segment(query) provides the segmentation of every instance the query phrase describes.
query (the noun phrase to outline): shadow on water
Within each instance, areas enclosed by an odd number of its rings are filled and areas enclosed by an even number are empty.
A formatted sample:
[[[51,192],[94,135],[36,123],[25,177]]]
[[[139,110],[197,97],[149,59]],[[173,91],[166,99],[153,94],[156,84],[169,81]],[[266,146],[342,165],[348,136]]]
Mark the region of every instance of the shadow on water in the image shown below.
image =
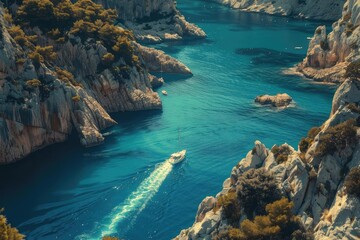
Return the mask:
[[[302,54],[288,53],[289,52],[278,51],[266,48],[243,48],[235,50],[237,51],[234,52],[239,55],[253,56],[250,62],[254,65],[267,65],[284,66],[288,65],[289,66],[301,61],[304,57],[304,55]]]

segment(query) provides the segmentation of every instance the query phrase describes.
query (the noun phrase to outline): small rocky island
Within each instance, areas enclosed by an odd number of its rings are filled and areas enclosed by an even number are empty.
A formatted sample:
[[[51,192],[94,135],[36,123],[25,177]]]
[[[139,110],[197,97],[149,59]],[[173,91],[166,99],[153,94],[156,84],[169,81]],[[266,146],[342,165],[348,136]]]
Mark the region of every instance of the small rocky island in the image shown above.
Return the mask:
[[[288,105],[293,101],[292,97],[285,93],[282,94],[278,94],[274,96],[268,95],[261,95],[255,98],[255,102],[260,104],[263,105],[270,105],[274,107],[278,107],[278,108],[290,106]]]

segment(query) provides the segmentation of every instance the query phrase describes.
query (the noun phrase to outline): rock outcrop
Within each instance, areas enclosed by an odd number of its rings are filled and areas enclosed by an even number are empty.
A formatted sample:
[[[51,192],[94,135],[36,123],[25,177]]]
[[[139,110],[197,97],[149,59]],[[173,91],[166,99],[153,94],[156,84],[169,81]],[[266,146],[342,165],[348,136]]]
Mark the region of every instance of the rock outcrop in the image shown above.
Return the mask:
[[[132,30],[138,41],[149,43],[159,43],[164,41],[179,40],[185,37],[194,38],[205,38],[206,36],[205,32],[195,25],[186,21],[185,17],[176,9],[176,0],[158,0],[154,1],[150,0],[97,0],[95,1],[102,4],[106,7],[117,9],[119,13],[119,17],[124,26]]]
[[[274,107],[279,107],[277,108],[286,107],[290,105],[290,103],[294,100],[288,94],[284,93],[282,94],[278,94],[274,96],[266,95],[261,95],[255,98],[255,102],[260,104],[263,105],[270,105]]]
[[[141,55],[146,63],[149,70],[149,71],[154,72],[174,73],[181,74],[187,74],[192,75],[192,73],[190,69],[182,63],[180,62],[176,59],[164,53],[163,51],[152,48],[146,47],[139,44],[137,44],[139,48]]]
[[[360,40],[360,28],[358,27],[360,23],[360,3],[355,0],[347,0],[344,5],[341,18],[333,24],[332,31],[328,34],[325,26],[321,26],[316,29],[315,34],[310,43],[309,46],[306,57],[302,63],[298,65],[297,69],[307,77],[312,78],[317,81],[340,83],[346,80],[344,76],[347,65],[352,62],[359,60],[360,56],[359,52]]]
[[[344,0],[211,0],[229,6],[233,8],[251,12],[264,12],[269,14],[273,14],[287,16],[292,16],[310,19],[325,20],[337,20],[341,15],[341,9],[344,3]]]
[[[86,41],[72,35],[67,36],[68,40],[62,43],[58,43],[47,37],[39,29],[29,30],[37,34],[37,40],[52,46],[57,57],[50,64],[40,57],[38,62],[35,58],[30,58],[30,52],[10,35],[9,29],[14,30],[12,23],[4,19],[5,9],[0,3],[0,137],[0,164],[13,162],[22,158],[34,151],[48,145],[66,140],[73,130],[77,132],[81,143],[85,146],[91,146],[101,143],[104,139],[101,130],[117,123],[110,117],[109,112],[146,110],[163,108],[159,95],[151,90],[150,79],[145,62],[141,60],[141,56],[135,45],[134,60],[140,59],[138,64],[127,64],[121,56],[111,65],[103,66],[104,57],[108,52],[106,47],[99,41],[89,38]],[[123,66],[120,70],[117,66]]]
[[[200,205],[193,226],[181,232],[175,239],[179,240],[212,239],[230,226],[222,207],[215,209],[220,197],[234,191],[242,174],[250,169],[257,169],[262,168],[273,176],[280,191],[294,203],[294,212],[300,216],[301,222],[307,230],[313,230],[315,239],[357,239],[360,235],[360,222],[359,218],[360,210],[358,197],[349,194],[345,191],[344,182],[351,168],[360,166],[360,130],[358,121],[360,116],[360,97],[360,81],[354,79],[345,81],[335,94],[332,112],[328,120],[317,131],[310,131],[308,138],[302,140],[298,152],[286,144],[279,147],[268,149],[259,141],[255,141],[255,147],[232,169],[230,177],[224,181],[223,188],[215,198],[211,197],[206,197]],[[340,132],[345,131],[343,127],[351,122],[355,124],[351,128],[354,132],[345,136],[345,144],[340,144]],[[339,145],[332,149],[327,145],[327,136],[336,141]],[[280,158],[278,153],[281,148],[286,149],[286,155]],[[242,211],[238,226],[243,220],[247,218],[246,214]],[[338,129],[336,134],[334,129]]]

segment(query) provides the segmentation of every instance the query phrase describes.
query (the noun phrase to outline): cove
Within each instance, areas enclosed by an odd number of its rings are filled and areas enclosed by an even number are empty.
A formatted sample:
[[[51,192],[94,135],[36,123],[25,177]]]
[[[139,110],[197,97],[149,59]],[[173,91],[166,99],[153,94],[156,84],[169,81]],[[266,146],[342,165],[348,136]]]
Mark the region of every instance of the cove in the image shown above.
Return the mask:
[[[184,148],[188,150],[187,159],[181,164],[173,167],[140,212],[133,211],[115,227],[119,237],[126,239],[169,239],[177,235],[180,230],[191,225],[199,203],[205,196],[215,194],[220,190],[223,179],[229,176],[231,169],[253,146],[253,142],[259,139],[269,147],[286,142],[295,146],[311,127],[320,125],[328,116],[335,87],[317,84],[297,76],[284,76],[282,71],[303,59],[308,45],[307,37],[312,36],[316,27],[322,23],[259,14],[245,13],[202,0],[182,0],[177,3],[180,10],[188,19],[203,28],[208,35],[207,40],[166,43],[154,46],[181,60],[190,67],[195,76],[187,77],[163,74],[167,82],[158,92],[164,89],[170,94],[166,97],[162,96],[164,110],[159,111],[113,114],[119,125],[107,130],[110,134],[103,145],[87,149],[81,148],[75,137],[64,143],[55,145],[35,153],[18,163],[0,167],[0,206],[5,208],[9,221],[30,239],[81,239],[101,233],[113,209],[127,204],[127,200],[170,154]],[[284,91],[294,98],[297,106],[279,111],[257,106],[253,101],[256,96],[264,93],[273,94]],[[181,134],[180,143],[178,137],[179,130]]]

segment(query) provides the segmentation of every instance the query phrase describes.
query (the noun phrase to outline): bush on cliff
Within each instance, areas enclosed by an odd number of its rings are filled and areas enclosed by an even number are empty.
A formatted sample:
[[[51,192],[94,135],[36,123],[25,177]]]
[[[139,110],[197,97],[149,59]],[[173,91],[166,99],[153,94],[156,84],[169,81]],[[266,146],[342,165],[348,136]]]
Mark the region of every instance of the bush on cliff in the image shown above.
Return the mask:
[[[358,60],[357,62],[353,62],[348,65],[346,69],[345,77],[348,78],[356,78],[356,79],[360,78],[360,63]]]
[[[283,198],[267,205],[266,206],[266,215],[256,216],[252,221],[248,219],[244,220],[240,225],[240,228],[230,228],[220,233],[217,237],[217,239],[228,240],[268,240],[281,239],[304,240],[309,240],[313,239],[313,235],[309,232],[306,232],[301,224],[298,216],[293,215],[292,210],[295,205],[286,198]]]
[[[312,127],[308,132],[307,137],[302,138],[299,144],[299,149],[301,153],[306,153],[308,149],[311,145],[313,143],[314,139],[318,134],[321,130],[321,128],[317,127]]]
[[[12,227],[11,226],[11,225],[7,223],[7,220],[5,216],[0,214],[0,239],[3,240],[21,240],[25,239],[25,236],[19,233],[19,232],[16,228]],[[3,211],[1,208],[0,213]]]
[[[280,164],[287,161],[288,157],[291,153],[291,149],[286,145],[279,146],[275,145],[271,150],[274,155],[275,159],[275,161],[279,164]]]
[[[356,121],[353,119],[346,121],[335,126],[329,127],[324,133],[320,135],[319,142],[314,156],[320,157],[324,156],[328,154],[332,154],[336,152],[344,149],[345,147],[354,145],[357,141],[356,134]]]
[[[31,27],[38,27],[50,38],[54,40],[58,43],[64,43],[68,36],[68,34],[80,37],[83,41],[89,38],[101,41],[108,51],[115,55],[115,59],[122,57],[128,65],[135,65],[139,62],[137,56],[134,57],[134,47],[132,43],[134,39],[133,34],[129,31],[114,25],[117,15],[116,11],[111,9],[104,9],[101,4],[97,4],[90,0],[79,0],[73,3],[69,0],[23,0],[16,12],[16,22],[23,29]],[[20,29],[16,29],[16,40],[22,45],[28,45],[29,39]],[[41,56],[36,55],[36,64],[41,63]]]
[[[237,184],[237,190],[238,198],[242,207],[243,207],[245,212],[250,219],[252,218],[254,213],[257,214],[264,214],[266,204],[270,203],[276,200],[280,199],[280,193],[278,189],[275,181],[273,177],[262,168],[257,169],[251,169],[241,175],[238,180]]]
[[[230,224],[236,224],[239,222],[241,209],[239,201],[237,198],[237,195],[235,191],[231,191],[233,192],[228,192],[228,193],[219,197],[217,201],[216,208],[216,209],[222,207],[223,207],[223,212],[225,216],[229,221]]]
[[[355,196],[359,198],[360,198],[360,167],[355,167],[351,169],[348,175],[345,180],[344,187],[345,185],[345,190],[347,194]]]

